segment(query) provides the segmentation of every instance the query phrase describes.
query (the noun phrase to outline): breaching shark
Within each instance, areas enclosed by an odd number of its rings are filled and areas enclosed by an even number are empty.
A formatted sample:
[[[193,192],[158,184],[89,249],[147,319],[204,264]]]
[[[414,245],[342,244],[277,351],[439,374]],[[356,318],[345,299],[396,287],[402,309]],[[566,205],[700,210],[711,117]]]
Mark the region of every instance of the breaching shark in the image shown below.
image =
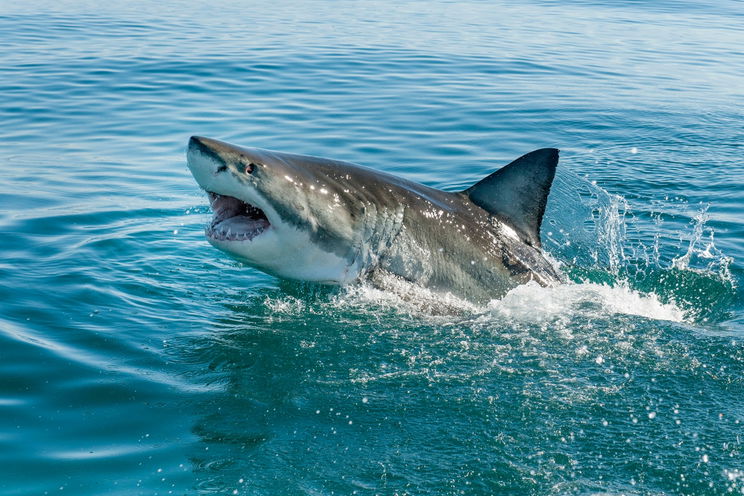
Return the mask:
[[[546,287],[561,282],[564,276],[543,256],[539,231],[558,161],[559,150],[548,147],[526,154],[463,191],[446,192],[379,171],[346,162],[239,146],[194,135],[188,143],[187,164],[199,186],[207,192],[214,215],[205,232],[209,243],[243,263],[280,278],[341,285],[364,279],[379,281],[382,274],[409,281],[439,293],[448,293],[477,303],[501,297],[516,286],[533,280]]]

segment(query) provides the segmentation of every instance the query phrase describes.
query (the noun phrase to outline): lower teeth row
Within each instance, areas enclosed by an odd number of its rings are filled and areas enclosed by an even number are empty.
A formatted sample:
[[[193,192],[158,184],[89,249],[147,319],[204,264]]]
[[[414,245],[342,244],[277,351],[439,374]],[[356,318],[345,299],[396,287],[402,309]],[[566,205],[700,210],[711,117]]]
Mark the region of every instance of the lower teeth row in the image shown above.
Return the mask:
[[[249,233],[232,233],[230,229],[217,231],[211,226],[207,228],[206,235],[217,238],[225,240],[225,239],[234,240],[244,240],[251,239],[255,235],[257,231]]]

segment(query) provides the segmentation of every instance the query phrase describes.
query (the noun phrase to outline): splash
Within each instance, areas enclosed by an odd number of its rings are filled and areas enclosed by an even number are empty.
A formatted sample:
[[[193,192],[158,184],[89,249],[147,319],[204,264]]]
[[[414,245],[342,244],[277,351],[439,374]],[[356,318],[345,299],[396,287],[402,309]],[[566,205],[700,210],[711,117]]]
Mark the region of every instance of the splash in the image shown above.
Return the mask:
[[[621,196],[612,194],[585,178],[581,178],[567,171],[556,183],[554,205],[547,224],[560,227],[557,233],[549,232],[544,247],[559,260],[571,280],[580,284],[597,284],[643,296],[664,305],[669,305],[683,312],[685,321],[706,322],[724,320],[736,294],[736,283],[730,269],[733,260],[716,248],[713,229],[709,224],[708,205],[690,206],[680,198],[646,201],[636,200],[635,206]]]
[[[443,316],[448,319],[455,315],[471,315],[482,311],[483,309],[466,300],[447,294],[438,293],[391,275],[379,274],[375,282],[361,281],[345,286],[319,286],[312,283],[288,282],[282,288],[272,292],[264,297],[263,306],[268,310],[271,318],[287,316],[342,314],[373,315],[377,318],[387,315],[395,315],[400,318],[410,317],[418,319],[428,317],[435,320]]]
[[[590,283],[569,283],[554,287],[542,287],[534,282],[514,288],[502,300],[493,300],[487,305],[490,314],[517,320],[551,320],[562,316],[582,314],[586,317],[600,316],[610,314],[620,314],[640,316],[651,319],[683,322],[686,318],[684,311],[672,303],[663,303],[655,293],[645,294],[635,290],[626,285],[611,286],[606,284]]]
[[[714,230],[706,226],[709,217],[708,213],[709,205],[704,205],[691,221],[692,229],[687,250],[683,255],[673,258],[672,267],[679,270],[697,271],[704,273],[717,274],[721,279],[729,281],[734,285],[734,279],[730,270],[733,259],[724,255],[715,245],[714,238]]]
[[[434,323],[441,320],[449,322],[462,318],[497,319],[501,321],[536,323],[567,317],[582,316],[587,319],[615,314],[635,315],[651,319],[681,322],[686,320],[685,311],[672,303],[662,302],[656,294],[646,294],[624,285],[611,285],[594,283],[569,283],[552,287],[544,287],[534,282],[519,286],[510,291],[501,299],[495,299],[484,305],[479,306],[451,295],[438,293],[395,277],[383,289],[366,282],[339,288],[328,297],[321,296],[300,298],[284,294],[266,296],[264,305],[274,317],[282,315],[292,316],[346,312],[373,315],[378,318],[388,315],[421,319]]]
[[[629,210],[629,206],[627,202],[622,196],[607,194],[607,204],[605,208],[596,208],[597,214],[595,218],[598,241],[597,246],[604,248],[608,262],[610,272],[614,273],[618,273],[623,263],[627,258],[624,248],[624,244],[626,240],[626,214]],[[597,261],[601,260],[600,253],[596,248],[592,253],[593,258]]]

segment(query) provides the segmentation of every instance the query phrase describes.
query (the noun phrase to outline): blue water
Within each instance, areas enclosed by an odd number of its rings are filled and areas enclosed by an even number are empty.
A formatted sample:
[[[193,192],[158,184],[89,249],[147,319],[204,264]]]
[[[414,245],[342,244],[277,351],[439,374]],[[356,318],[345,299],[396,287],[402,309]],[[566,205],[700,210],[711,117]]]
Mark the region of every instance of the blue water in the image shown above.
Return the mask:
[[[744,494],[744,148],[744,10],[738,1],[699,2],[505,1],[240,2],[174,3],[0,2],[0,494],[50,494],[450,495],[530,494]],[[482,308],[450,300],[442,316],[440,297],[412,288],[389,294],[364,285],[338,289],[281,281],[231,261],[204,241],[208,204],[185,167],[185,146],[192,133],[253,146],[356,162],[448,190],[461,189],[531,149],[553,145],[563,150],[543,229],[544,247],[573,282],[559,288],[522,287]]]

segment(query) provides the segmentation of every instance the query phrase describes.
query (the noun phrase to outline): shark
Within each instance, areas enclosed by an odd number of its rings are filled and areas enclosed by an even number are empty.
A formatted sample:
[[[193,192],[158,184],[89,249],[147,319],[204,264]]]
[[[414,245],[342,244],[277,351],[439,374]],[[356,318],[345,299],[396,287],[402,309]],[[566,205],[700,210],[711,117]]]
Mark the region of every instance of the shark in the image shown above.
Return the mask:
[[[561,283],[565,278],[541,250],[540,228],[559,158],[559,149],[545,148],[529,152],[462,191],[445,192],[389,173],[342,161],[239,146],[211,138],[192,136],[188,142],[187,165],[198,184],[207,193],[213,214],[204,232],[209,243],[238,261],[279,278],[345,286],[358,281],[404,280],[440,293],[479,303],[502,297],[514,287],[533,281],[545,287]]]

